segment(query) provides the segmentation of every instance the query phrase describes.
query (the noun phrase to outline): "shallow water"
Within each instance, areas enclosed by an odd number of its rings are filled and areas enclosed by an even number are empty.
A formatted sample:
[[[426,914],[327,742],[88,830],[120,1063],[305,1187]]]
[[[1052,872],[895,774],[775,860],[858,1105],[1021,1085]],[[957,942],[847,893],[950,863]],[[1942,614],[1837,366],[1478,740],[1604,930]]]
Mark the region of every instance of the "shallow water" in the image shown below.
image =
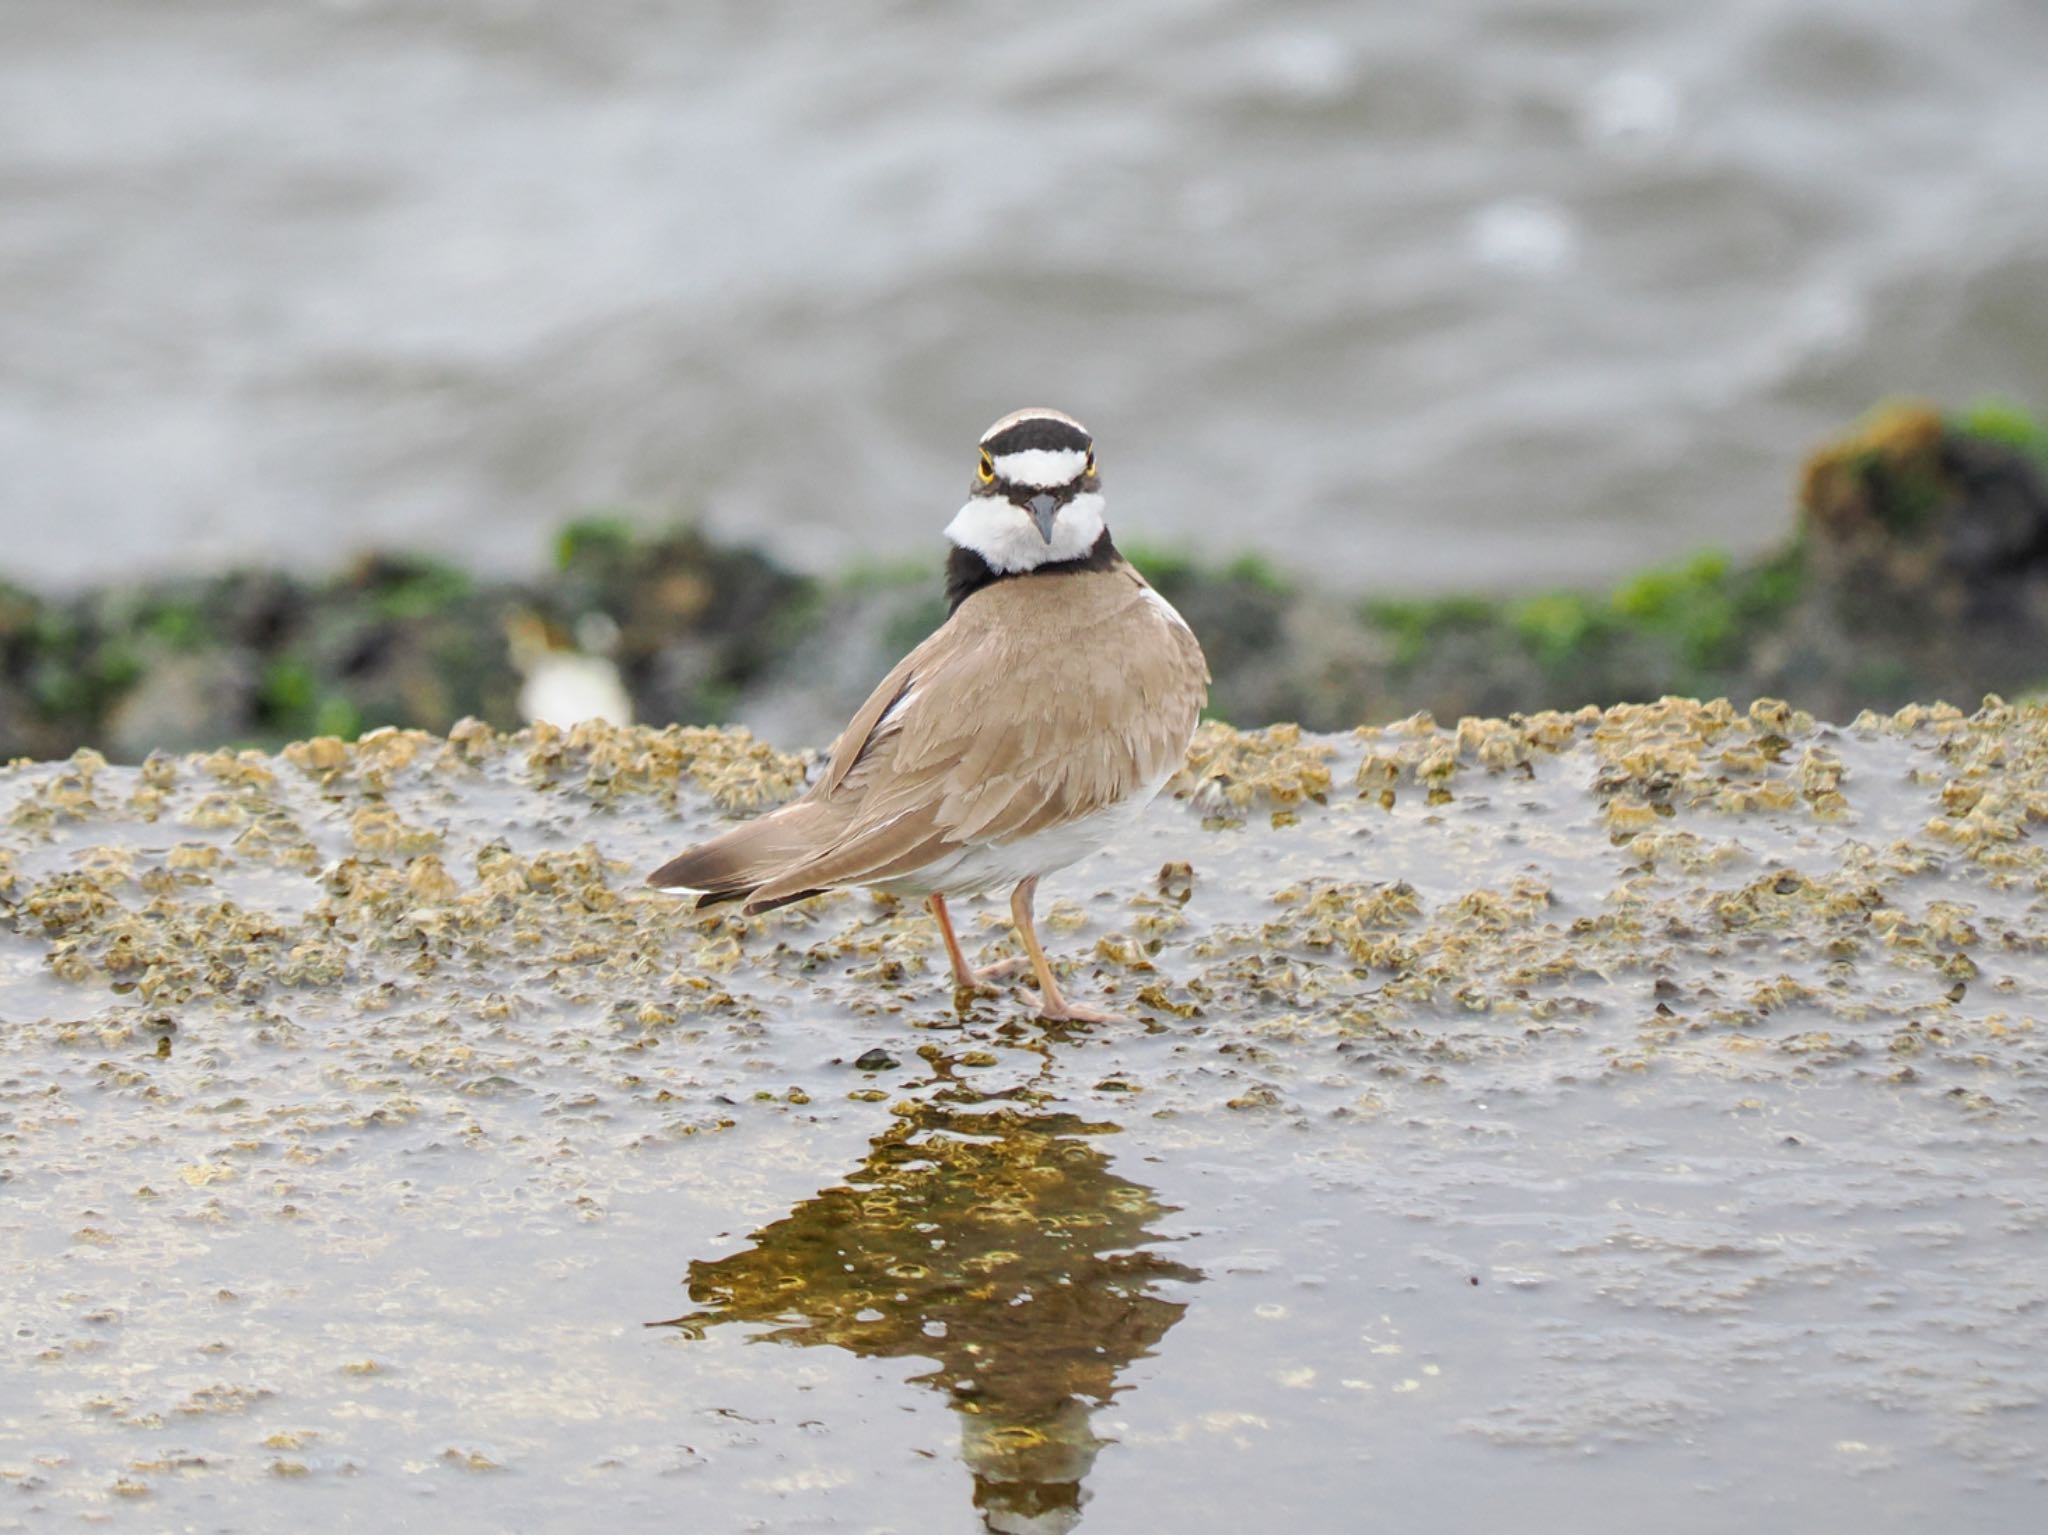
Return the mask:
[[[0,76],[0,521],[10,578],[75,583],[260,558],[324,567],[355,546],[423,545],[493,572],[537,566],[563,517],[598,506],[691,512],[816,570],[930,551],[972,473],[971,437],[1015,405],[1060,404],[1097,429],[1120,535],[1234,553],[1248,549],[1350,590],[1576,583],[1708,542],[1750,551],[1782,537],[1799,456],[1886,394],[2048,399],[2048,196],[2038,147],[2048,135],[2048,13],[2034,0],[1826,0],[1822,4],[1449,0],[1427,6],[1188,3],[1002,5],[785,7],[503,0],[156,3],[152,0],[10,0]]]
[[[2048,1391],[2048,1172],[2043,1165],[2044,868],[2029,825],[2048,813],[2048,714],[1921,712],[1847,729],[1681,705],[1322,739],[1206,728],[1190,771],[1125,842],[1054,881],[1044,927],[1075,992],[1133,1012],[1122,1025],[1041,1026],[1011,992],[954,1005],[931,925],[914,911],[841,896],[753,921],[692,922],[632,877],[717,815],[788,791],[796,764],[715,732],[397,736],[260,758],[14,768],[0,785],[0,1309],[11,1319],[0,1408],[0,1527],[390,1528],[616,1527],[874,1531],[1405,1526],[1659,1528],[2032,1529],[2043,1497]],[[998,906],[968,909],[969,949],[1001,952]]]

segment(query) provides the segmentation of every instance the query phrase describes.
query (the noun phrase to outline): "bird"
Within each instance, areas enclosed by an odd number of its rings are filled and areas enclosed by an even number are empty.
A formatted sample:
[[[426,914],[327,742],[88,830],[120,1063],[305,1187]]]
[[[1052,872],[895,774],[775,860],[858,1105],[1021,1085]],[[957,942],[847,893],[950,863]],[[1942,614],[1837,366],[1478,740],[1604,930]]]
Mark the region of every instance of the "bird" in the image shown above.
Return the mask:
[[[1035,930],[1034,901],[1041,880],[1104,846],[1130,825],[1182,765],[1207,698],[1210,670],[1193,629],[1118,551],[1107,526],[1094,438],[1078,420],[1055,409],[1027,407],[1000,418],[982,436],[967,499],[946,527],[945,621],[888,672],[833,743],[818,777],[798,799],[679,854],[647,877],[655,889],[697,896],[697,909],[733,902],[751,916],[840,887],[922,897],[937,923],[957,988],[976,991],[1029,965],[1038,990],[1026,996],[1047,1021],[1117,1022],[1115,1015],[1065,998]],[[946,901],[1006,889],[1024,957],[974,969],[963,954]]]
[[[594,718],[619,727],[633,723],[633,703],[611,654],[619,638],[618,624],[605,613],[590,613],[577,623],[573,637],[534,612],[523,610],[514,613],[505,624],[510,659],[523,678],[515,701],[520,714],[529,723],[545,722],[566,727]]]

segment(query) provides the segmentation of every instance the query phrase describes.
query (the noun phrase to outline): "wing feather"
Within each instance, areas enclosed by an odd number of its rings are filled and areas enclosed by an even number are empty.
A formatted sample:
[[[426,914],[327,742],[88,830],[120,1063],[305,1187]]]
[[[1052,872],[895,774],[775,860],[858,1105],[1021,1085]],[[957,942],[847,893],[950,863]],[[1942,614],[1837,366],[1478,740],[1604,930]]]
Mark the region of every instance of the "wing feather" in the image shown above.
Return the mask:
[[[763,836],[746,850],[784,855],[777,867],[744,857],[720,869],[724,891],[749,878],[746,910],[760,910],[829,887],[875,883],[915,872],[974,842],[1010,842],[1107,808],[1179,766],[1206,696],[1209,671],[1191,631],[1127,564],[1102,570],[1001,582],[980,591],[884,677],[832,746],[825,771],[803,798],[784,812],[809,835],[802,849],[777,836]]]

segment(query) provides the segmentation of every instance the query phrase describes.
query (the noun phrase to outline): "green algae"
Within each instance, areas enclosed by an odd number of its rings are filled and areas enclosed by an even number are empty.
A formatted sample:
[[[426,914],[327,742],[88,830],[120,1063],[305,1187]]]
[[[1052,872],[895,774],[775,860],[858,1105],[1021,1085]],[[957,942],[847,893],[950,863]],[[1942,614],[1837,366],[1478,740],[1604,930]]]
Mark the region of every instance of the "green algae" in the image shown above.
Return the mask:
[[[1367,625],[1391,639],[1390,665],[1397,675],[1413,669],[1442,640],[1450,636],[1481,635],[1492,628],[1498,620],[1500,604],[1494,599],[1474,596],[1450,596],[1437,598],[1409,599],[1374,598],[1363,605],[1362,613]]]
[[[618,516],[592,516],[576,519],[568,524],[557,534],[554,549],[557,571],[566,572],[593,561],[616,563],[628,559],[637,536],[630,519]]]
[[[1527,662],[1518,684],[1528,707],[1576,699],[1711,693],[1737,686],[1752,669],[1752,653],[1772,643],[1781,624],[1809,590],[1803,545],[1798,543],[1761,559],[1737,561],[1723,551],[1708,549],[1639,573],[1602,592],[1553,591],[1497,600],[1470,596],[1365,604],[1363,620],[1381,641],[1393,679],[1433,685],[1435,671],[1469,661],[1498,671]],[[1395,688],[1390,708],[1408,702]]]
[[[2043,472],[2048,472],[2048,425],[2018,402],[1998,397],[1991,397],[1974,402],[1949,418],[1951,429],[1973,437],[2016,449],[2027,455]]]
[[[1612,665],[1617,654],[1638,653],[1629,663],[1642,675],[1659,679],[1660,686],[1645,691],[1709,694],[1742,670],[1749,647],[1769,638],[1776,622],[1798,601],[1806,585],[1803,547],[1795,545],[1766,559],[1737,563],[1723,550],[1703,549],[1679,561],[1644,571],[1596,597],[1559,591],[1513,601],[1505,613],[1510,642],[1519,641],[1559,680],[1587,675]]]
[[[416,557],[400,559],[386,558],[372,563],[364,585],[370,605],[379,616],[394,620],[424,619],[464,605],[474,597],[477,585],[471,576],[447,562]]]

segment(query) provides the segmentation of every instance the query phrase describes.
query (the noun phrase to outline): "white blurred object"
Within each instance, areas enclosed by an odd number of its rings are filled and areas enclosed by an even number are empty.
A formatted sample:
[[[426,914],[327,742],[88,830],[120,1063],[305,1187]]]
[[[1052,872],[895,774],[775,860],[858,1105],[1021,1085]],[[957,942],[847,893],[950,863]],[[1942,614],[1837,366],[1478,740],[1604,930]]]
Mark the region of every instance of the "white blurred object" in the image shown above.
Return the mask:
[[[576,626],[576,645],[537,615],[523,612],[507,621],[507,637],[512,663],[524,676],[516,701],[523,720],[569,726],[594,718],[620,727],[633,723],[632,702],[614,662],[607,655],[586,653],[577,643],[598,650],[609,649],[618,637],[618,625],[605,614],[586,615]]]
[[[1551,276],[1575,266],[1580,245],[1576,224],[1561,206],[1543,198],[1523,197],[1488,204],[1473,215],[1468,228],[1468,247],[1476,259],[1486,265],[1530,276]]]
[[[1630,70],[1611,73],[1595,83],[1582,104],[1579,119],[1581,134],[1592,147],[1626,157],[1646,157],[1668,144],[1678,135],[1681,113],[1677,89],[1669,79],[1646,71]]]

